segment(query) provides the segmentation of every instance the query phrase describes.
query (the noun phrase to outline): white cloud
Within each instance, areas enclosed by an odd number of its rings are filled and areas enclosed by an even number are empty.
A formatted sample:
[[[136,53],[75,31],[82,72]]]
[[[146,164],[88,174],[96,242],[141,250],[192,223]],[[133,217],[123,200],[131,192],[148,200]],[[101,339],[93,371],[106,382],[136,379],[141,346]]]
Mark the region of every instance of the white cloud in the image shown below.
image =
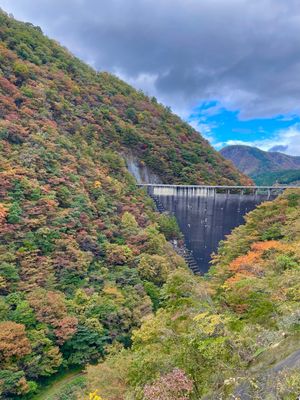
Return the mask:
[[[230,145],[244,145],[253,146],[261,149],[267,151],[275,145],[286,146],[284,153],[295,156],[300,156],[300,123],[294,125],[287,129],[278,131],[271,137],[267,139],[251,141],[231,140],[224,142],[215,144],[215,148],[219,148]]]
[[[207,118],[203,117],[202,118],[192,119],[193,120],[188,120],[188,123],[206,139],[210,142],[211,145],[216,147],[216,139],[214,135],[213,129],[217,127],[217,124],[212,122],[208,123],[206,123],[206,119]]]
[[[125,81],[137,89],[141,89],[148,95],[159,95],[156,92],[155,88],[155,84],[158,78],[158,74],[154,74],[140,73],[133,77],[128,75],[122,71],[118,69],[116,69],[112,72],[116,75],[121,79]]]

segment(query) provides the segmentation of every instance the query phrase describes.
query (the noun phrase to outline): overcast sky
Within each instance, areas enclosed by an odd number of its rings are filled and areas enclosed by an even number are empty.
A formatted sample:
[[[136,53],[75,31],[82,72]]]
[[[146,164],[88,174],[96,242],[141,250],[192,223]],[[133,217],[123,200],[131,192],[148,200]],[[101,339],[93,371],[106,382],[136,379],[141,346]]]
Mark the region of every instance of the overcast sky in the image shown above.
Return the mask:
[[[0,6],[6,11],[14,14],[17,19],[28,21],[40,26],[47,35],[58,40],[75,54],[99,70],[106,70],[114,73],[168,105],[199,130],[218,148],[231,143],[248,143],[267,149],[279,144],[286,153],[300,155],[300,0],[0,0]]]

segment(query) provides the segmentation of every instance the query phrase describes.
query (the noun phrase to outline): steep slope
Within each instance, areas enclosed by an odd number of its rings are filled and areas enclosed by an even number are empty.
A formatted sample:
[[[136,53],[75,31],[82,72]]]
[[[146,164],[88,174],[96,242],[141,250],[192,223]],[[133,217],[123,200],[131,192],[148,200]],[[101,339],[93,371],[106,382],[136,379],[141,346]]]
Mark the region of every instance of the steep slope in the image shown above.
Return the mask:
[[[242,172],[252,177],[257,177],[265,173],[276,172],[287,170],[300,170],[300,157],[295,157],[277,152],[266,152],[254,147],[237,145],[224,147],[220,152],[225,158],[233,162],[234,165]]]
[[[166,182],[239,184],[250,182],[220,156],[191,128],[163,107],[109,74],[95,72],[53,41],[47,39],[37,27],[15,21],[0,12],[0,308],[0,398],[31,397],[41,379],[52,375],[63,368],[76,367],[98,360],[106,353],[106,346],[119,342],[126,347],[130,345],[132,329],[139,326],[142,318],[152,313],[159,305],[162,285],[170,274],[179,267],[185,268],[183,260],[175,254],[166,239],[180,237],[173,220],[154,213],[152,202],[137,188],[120,155],[130,151]]]
[[[193,277],[183,270],[176,270],[168,279],[162,290],[162,306],[154,316],[148,316],[140,329],[134,332],[132,349],[112,354],[104,363],[87,368],[87,388],[90,393],[96,390],[107,400],[116,400],[126,398],[149,400],[165,399],[172,400],[182,399],[205,400],[228,399],[287,400],[296,399],[300,392],[300,346],[299,342],[300,320],[300,190],[294,189],[286,192],[274,201],[264,203],[247,216],[245,225],[238,227],[221,245],[209,275],[205,278]]]
[[[0,38],[2,42],[1,52],[2,56],[1,62],[2,76],[1,83],[2,93],[6,98],[6,106],[1,115],[18,113],[22,120],[22,125],[27,132],[14,132],[9,140],[13,143],[27,139],[42,126],[50,122],[55,124],[55,128],[67,135],[82,134],[90,142],[97,141],[99,146],[109,147],[117,151],[123,151],[127,148],[135,154],[167,183],[187,183],[234,184],[250,182],[220,156],[200,135],[166,108],[158,104],[154,98],[150,99],[115,77],[106,73],[98,73],[82,63],[54,42],[43,36],[38,28],[12,20],[1,14],[1,25]],[[38,119],[33,125],[32,116]]]

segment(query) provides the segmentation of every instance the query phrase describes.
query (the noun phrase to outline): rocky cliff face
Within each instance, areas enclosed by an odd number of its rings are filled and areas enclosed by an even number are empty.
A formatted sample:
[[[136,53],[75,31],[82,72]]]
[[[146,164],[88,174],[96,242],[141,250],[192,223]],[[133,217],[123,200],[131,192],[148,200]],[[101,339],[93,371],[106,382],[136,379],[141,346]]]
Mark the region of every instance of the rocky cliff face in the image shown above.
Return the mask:
[[[157,175],[142,161],[136,156],[132,153],[128,152],[123,154],[122,155],[125,160],[127,168],[130,173],[135,179],[138,184],[157,184],[162,183],[162,179]]]

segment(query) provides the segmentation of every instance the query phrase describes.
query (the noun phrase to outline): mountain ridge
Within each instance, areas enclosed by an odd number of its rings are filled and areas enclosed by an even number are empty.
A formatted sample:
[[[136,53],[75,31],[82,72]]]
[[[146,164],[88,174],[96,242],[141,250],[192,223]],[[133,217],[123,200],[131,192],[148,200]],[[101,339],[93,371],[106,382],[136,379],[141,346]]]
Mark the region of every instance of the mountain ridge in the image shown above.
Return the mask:
[[[300,156],[292,156],[277,152],[267,152],[254,147],[241,145],[234,145],[223,148],[220,152],[225,158],[229,160],[241,171],[254,179],[259,178],[262,174],[296,170],[300,170]]]
[[[34,74],[38,73],[48,80],[45,74],[48,67],[55,71],[58,87],[69,87],[72,91],[60,92],[55,91],[53,80],[50,84],[44,100],[50,105],[52,117],[71,134],[79,122],[84,126],[91,124],[99,127],[98,138],[104,145],[121,152],[126,148],[133,152],[167,183],[188,183],[199,184],[203,183],[236,184],[250,181],[219,155],[192,127],[175,115],[166,107],[158,103],[156,99],[147,97],[116,77],[106,72],[97,72],[79,60],[55,42],[42,35],[40,28],[28,23],[23,24],[15,20],[10,19],[2,13],[0,39],[10,50],[14,51],[19,60],[14,67],[18,85],[23,89],[17,101],[21,110],[25,107],[31,97],[39,96],[32,86],[29,91],[26,85],[34,83]],[[67,125],[63,119],[68,110],[63,107],[68,107],[74,121]],[[76,104],[81,97],[86,99],[85,104]],[[21,36],[18,32],[18,27],[24,31]],[[64,81],[64,73],[68,78]],[[61,109],[56,106],[61,103]],[[13,34],[14,38],[9,37]]]

